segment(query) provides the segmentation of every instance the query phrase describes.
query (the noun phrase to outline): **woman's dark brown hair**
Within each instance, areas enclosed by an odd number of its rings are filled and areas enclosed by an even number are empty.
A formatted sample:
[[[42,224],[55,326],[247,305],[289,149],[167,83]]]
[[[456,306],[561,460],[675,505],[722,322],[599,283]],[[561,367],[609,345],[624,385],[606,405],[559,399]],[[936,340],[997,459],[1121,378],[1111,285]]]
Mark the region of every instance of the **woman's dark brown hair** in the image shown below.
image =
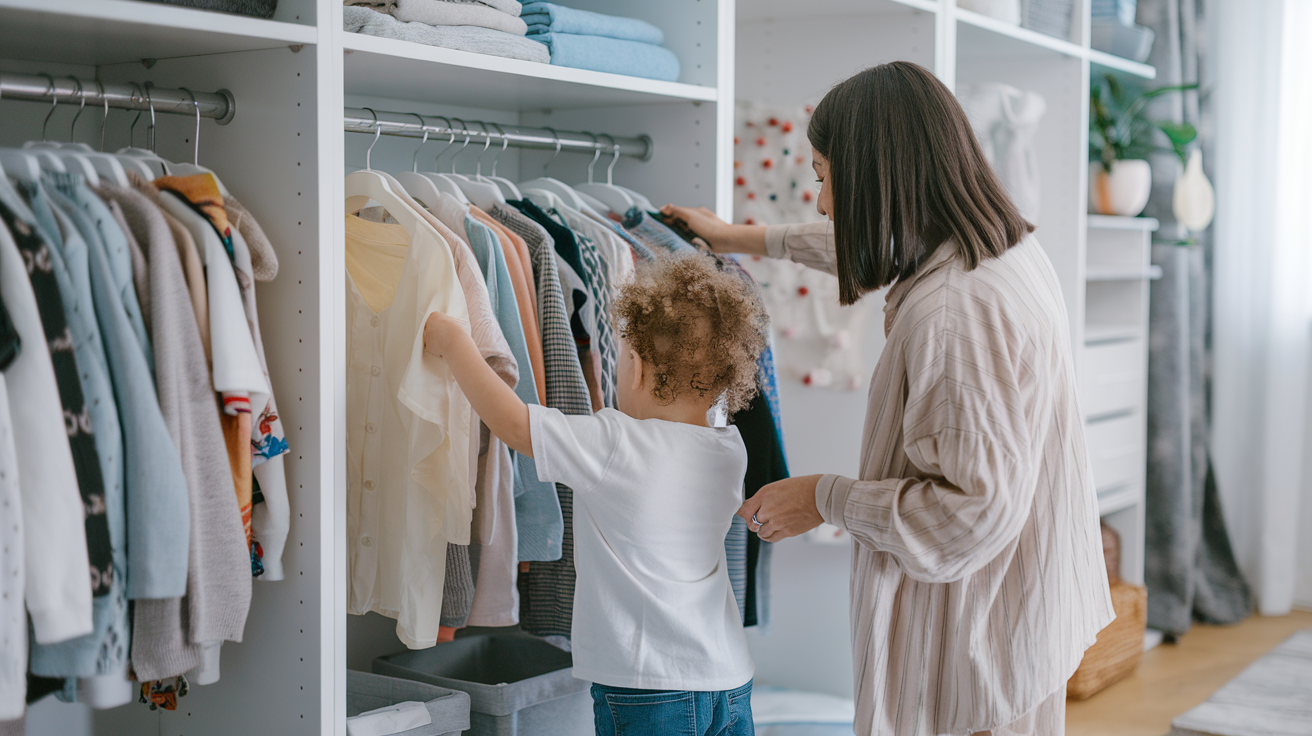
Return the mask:
[[[852,304],[865,293],[913,275],[936,247],[946,239],[954,240],[969,270],[1011,248],[1035,228],[1016,209],[983,154],[966,115],[952,93],[928,70],[911,62],[893,62],[866,69],[832,88],[815,109],[807,133],[813,148],[828,160],[841,303]]]

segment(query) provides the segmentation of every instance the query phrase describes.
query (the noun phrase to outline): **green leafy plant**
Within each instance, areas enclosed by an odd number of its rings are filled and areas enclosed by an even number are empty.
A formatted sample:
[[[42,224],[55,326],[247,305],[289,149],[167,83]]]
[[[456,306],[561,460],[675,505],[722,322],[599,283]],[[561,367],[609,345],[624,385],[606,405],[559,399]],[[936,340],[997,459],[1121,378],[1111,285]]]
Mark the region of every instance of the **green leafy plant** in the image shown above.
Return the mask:
[[[1091,86],[1090,107],[1090,160],[1100,160],[1105,170],[1110,171],[1115,161],[1145,158],[1156,148],[1152,141],[1154,131],[1161,131],[1169,141],[1172,149],[1183,165],[1187,159],[1187,145],[1197,138],[1197,131],[1192,124],[1161,120],[1151,120],[1146,113],[1147,106],[1153,99],[1166,94],[1198,89],[1197,83],[1165,86],[1137,93],[1127,89],[1114,76],[1107,74],[1102,82]]]

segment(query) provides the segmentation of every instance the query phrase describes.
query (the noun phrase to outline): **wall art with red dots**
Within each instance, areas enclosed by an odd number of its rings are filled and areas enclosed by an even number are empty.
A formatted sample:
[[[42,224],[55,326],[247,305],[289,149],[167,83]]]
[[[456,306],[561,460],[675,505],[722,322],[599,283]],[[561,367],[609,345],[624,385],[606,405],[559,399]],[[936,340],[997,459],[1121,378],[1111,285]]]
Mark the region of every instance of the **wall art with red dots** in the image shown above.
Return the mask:
[[[773,326],[777,370],[782,380],[796,381],[810,387],[834,390],[861,389],[868,377],[861,342],[866,327],[870,298],[850,307],[839,306],[837,278],[792,262],[766,258],[740,257],[740,262],[758,283]],[[735,142],[735,221],[741,224],[776,224],[825,221],[816,209],[817,182],[811,166],[811,149],[805,134],[811,111],[809,107],[777,108],[738,103]]]

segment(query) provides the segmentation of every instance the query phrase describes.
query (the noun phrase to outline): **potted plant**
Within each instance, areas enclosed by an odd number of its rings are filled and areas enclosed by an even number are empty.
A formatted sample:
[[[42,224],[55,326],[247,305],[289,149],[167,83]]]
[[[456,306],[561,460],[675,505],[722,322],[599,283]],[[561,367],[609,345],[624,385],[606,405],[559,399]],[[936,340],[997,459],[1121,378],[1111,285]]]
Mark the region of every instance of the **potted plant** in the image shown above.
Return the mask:
[[[1186,162],[1187,146],[1198,134],[1191,124],[1149,119],[1145,109],[1151,100],[1165,94],[1198,88],[1197,84],[1170,85],[1146,91],[1133,96],[1109,73],[1102,83],[1091,87],[1090,108],[1090,150],[1089,201],[1091,211],[1098,214],[1129,216],[1137,216],[1146,205],[1151,191],[1151,169],[1146,157],[1155,149],[1151,138],[1156,130],[1165,134],[1182,165]]]

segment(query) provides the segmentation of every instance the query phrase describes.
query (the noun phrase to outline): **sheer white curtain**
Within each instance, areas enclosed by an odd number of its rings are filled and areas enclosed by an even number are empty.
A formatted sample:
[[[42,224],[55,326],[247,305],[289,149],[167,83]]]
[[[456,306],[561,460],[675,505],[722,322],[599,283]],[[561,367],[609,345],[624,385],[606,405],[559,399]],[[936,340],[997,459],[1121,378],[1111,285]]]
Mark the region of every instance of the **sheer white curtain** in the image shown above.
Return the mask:
[[[1209,6],[1212,44],[1210,80],[1203,85],[1215,95],[1217,154],[1215,172],[1218,200],[1214,257],[1214,309],[1213,454],[1228,524],[1241,568],[1255,589],[1260,613],[1282,615],[1295,605],[1312,606],[1312,390],[1312,201],[1312,0],[1218,1]]]

